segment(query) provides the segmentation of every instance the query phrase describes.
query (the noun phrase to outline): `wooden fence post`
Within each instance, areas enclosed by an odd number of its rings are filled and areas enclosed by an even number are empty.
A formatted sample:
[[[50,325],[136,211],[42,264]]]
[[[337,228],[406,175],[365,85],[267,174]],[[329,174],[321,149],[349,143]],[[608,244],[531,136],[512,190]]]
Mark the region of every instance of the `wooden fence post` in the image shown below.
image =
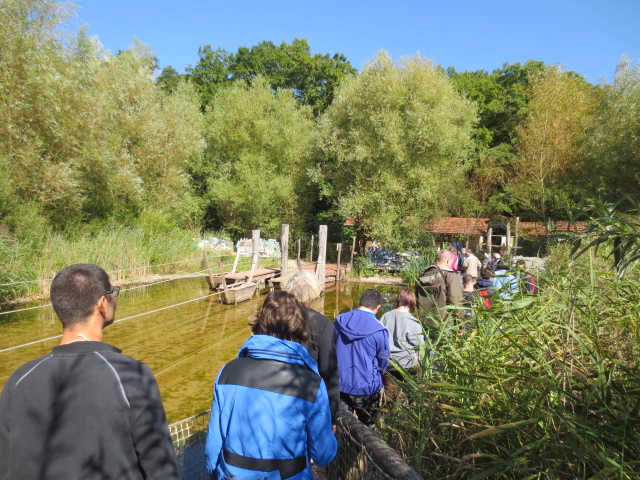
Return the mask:
[[[213,278],[211,271],[211,268],[206,250],[204,248],[203,251],[205,267],[208,269],[208,274],[206,278],[208,283],[211,290],[215,290],[215,288]]]
[[[314,235],[311,236],[310,253],[310,263],[313,263],[313,255],[314,239]]]
[[[319,229],[318,254],[318,264],[317,275],[321,285],[321,288],[324,292],[326,285],[326,257],[327,249],[326,251],[327,241],[327,225],[320,225]]]
[[[353,239],[351,253],[349,267],[350,265],[349,271],[353,271],[353,266],[355,250],[356,242],[356,238],[354,235]]]
[[[336,281],[337,283],[340,279],[341,271],[341,261],[342,243],[338,243],[336,246],[337,250],[337,264]]]
[[[515,224],[515,232],[514,247],[514,251],[517,256],[518,249],[519,233],[519,217],[516,217]]]
[[[289,224],[282,224],[281,237],[281,277],[286,273],[288,266],[288,259],[289,237]]]
[[[259,256],[260,234],[260,230],[252,230],[252,262],[250,274],[248,281],[249,284],[252,281],[254,273],[257,267],[258,263]]]

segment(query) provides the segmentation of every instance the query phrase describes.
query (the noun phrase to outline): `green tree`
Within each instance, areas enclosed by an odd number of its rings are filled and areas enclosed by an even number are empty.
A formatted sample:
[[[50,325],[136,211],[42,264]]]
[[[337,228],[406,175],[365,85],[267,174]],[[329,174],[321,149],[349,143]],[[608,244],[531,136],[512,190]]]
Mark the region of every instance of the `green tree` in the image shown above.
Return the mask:
[[[571,179],[579,175],[581,157],[585,154],[585,144],[591,133],[595,120],[596,98],[593,93],[593,87],[581,77],[564,71],[560,67],[551,66],[543,73],[536,74],[530,77],[531,93],[529,101],[529,114],[526,122],[520,125],[516,130],[519,140],[517,146],[519,155],[514,165],[514,174],[509,183],[507,189],[524,216],[546,219],[550,213],[560,213],[571,199],[575,201],[581,196],[571,188],[573,183]]]
[[[342,54],[337,53],[332,56],[318,54],[312,55],[307,40],[295,38],[290,44],[284,42],[277,46],[267,40],[249,48],[241,46],[234,55],[220,49],[214,50],[208,45],[199,49],[200,60],[196,66],[187,68],[188,73],[201,94],[203,107],[208,105],[219,89],[232,84],[237,80],[243,80],[249,83],[258,76],[266,79],[274,91],[285,88],[293,91],[298,101],[311,107],[316,116],[332,102],[335,89],[345,77],[355,75],[356,71]]]
[[[76,35],[61,35],[62,22],[71,11],[51,0],[23,1],[6,0],[0,9],[0,41],[0,158],[4,159],[2,178],[10,178],[10,184],[2,186],[3,202],[29,206],[30,214],[45,216],[53,227],[61,229],[82,221],[118,219],[132,220],[150,204],[161,204],[177,222],[192,221],[197,217],[198,205],[191,197],[186,168],[202,150],[201,119],[197,99],[192,87],[187,85],[171,98],[153,83],[155,58],[147,47],[139,43],[115,56],[106,54],[98,42],[81,32]],[[5,216],[7,225],[14,229],[20,222],[18,209],[9,209]]]
[[[187,78],[186,74],[181,74],[171,66],[166,66],[158,76],[156,80],[156,84],[169,93],[173,93],[177,89],[179,84]]]
[[[475,147],[474,160],[468,173],[467,185],[462,200],[468,215],[490,215],[512,213],[513,206],[509,197],[504,190],[504,186],[513,174],[513,165],[516,159],[517,128],[526,118],[528,110],[529,84],[529,75],[545,70],[544,62],[531,60],[523,65],[519,63],[511,64],[505,63],[501,68],[489,73],[483,70],[467,72],[458,72],[452,67],[447,68],[447,74],[459,92],[477,104],[479,111],[478,122],[475,126],[473,135]]]
[[[589,144],[590,153],[585,166],[588,173],[584,179],[593,197],[597,196],[608,202],[617,203],[626,196],[640,204],[640,130],[640,64],[632,62],[630,58],[624,56],[618,65],[613,85],[605,85],[602,90],[602,98],[599,110],[598,122]],[[622,211],[629,209],[634,210],[634,204],[624,200],[618,207]]]
[[[290,45],[284,42],[277,46],[268,40],[250,48],[241,47],[236,54],[232,55],[229,69],[234,79],[250,80],[258,75],[263,76],[275,90],[282,88],[291,89],[302,104],[309,105],[316,115],[325,110],[328,105],[332,103],[335,89],[345,77],[355,75],[356,71],[349,63],[344,55],[337,53],[332,56],[319,54],[311,55],[310,47],[305,39],[294,38]]]
[[[291,91],[284,89],[275,94],[266,80],[256,77],[250,86],[242,81],[222,90],[214,97],[206,115],[206,149],[203,163],[193,173],[208,203],[208,223],[214,227],[222,227],[238,234],[247,234],[252,229],[259,228],[269,235],[278,235],[281,223],[290,223],[292,231],[302,232],[307,225],[314,192],[307,175],[314,124],[309,107],[298,105]]]
[[[395,246],[405,246],[415,240],[419,230],[410,218],[419,219],[435,215],[446,215],[446,198],[455,187],[454,182],[466,171],[472,146],[471,135],[477,112],[471,101],[460,97],[445,74],[429,60],[418,56],[402,60],[396,65],[387,53],[382,51],[366,65],[364,71],[357,77],[346,80],[322,120],[323,137],[321,149],[323,159],[315,174],[324,194],[332,200],[344,216],[358,219],[361,226],[383,243]]]
[[[219,49],[213,50],[210,45],[206,45],[198,49],[199,63],[194,67],[190,66],[186,68],[187,73],[200,95],[201,99],[202,109],[204,110],[214,97],[217,91],[226,84],[230,82],[229,68],[230,60],[228,52],[223,49]]]

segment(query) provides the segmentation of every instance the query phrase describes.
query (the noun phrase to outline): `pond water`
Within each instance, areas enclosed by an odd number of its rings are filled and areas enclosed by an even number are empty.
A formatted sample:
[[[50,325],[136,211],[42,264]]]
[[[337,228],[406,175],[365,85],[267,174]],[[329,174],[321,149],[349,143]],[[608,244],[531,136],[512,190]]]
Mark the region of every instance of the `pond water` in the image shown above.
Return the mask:
[[[234,306],[220,304],[217,296],[209,290],[204,278],[178,280],[149,286],[124,288],[117,303],[116,322],[104,330],[104,341],[121,349],[123,353],[149,365],[156,376],[170,424],[208,409],[211,403],[213,383],[221,367],[236,356],[239,348],[251,334],[247,324],[250,317],[256,314],[268,290],[264,288],[250,300]],[[0,315],[0,388],[4,385],[11,373],[24,363],[50,352],[60,342],[61,326],[51,307],[35,309]],[[384,294],[385,304],[378,316],[394,307],[395,297],[401,287],[347,282],[327,286],[327,292],[311,306],[333,320],[338,314],[354,308],[362,292],[369,288],[376,288]]]

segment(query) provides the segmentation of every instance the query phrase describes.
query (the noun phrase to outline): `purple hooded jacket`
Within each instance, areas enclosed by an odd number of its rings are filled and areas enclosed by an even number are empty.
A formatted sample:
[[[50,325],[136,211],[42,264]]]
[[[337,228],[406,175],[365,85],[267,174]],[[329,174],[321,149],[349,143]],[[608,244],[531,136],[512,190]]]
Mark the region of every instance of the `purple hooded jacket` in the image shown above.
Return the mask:
[[[387,367],[390,354],[388,335],[388,331],[377,319],[373,313],[362,310],[358,308],[338,316],[334,326],[336,341],[336,352],[338,361],[339,381],[340,392],[359,396],[370,395],[382,390],[382,374]]]

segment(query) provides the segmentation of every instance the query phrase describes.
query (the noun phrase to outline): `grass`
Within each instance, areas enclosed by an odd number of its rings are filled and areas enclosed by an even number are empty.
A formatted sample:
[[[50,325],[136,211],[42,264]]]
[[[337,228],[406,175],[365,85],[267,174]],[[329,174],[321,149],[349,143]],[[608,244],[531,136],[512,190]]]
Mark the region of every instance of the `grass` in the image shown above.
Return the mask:
[[[631,277],[616,283],[615,274],[605,269],[599,271],[592,258],[570,268],[562,261],[566,253],[560,249],[550,261],[550,270],[541,282],[541,294],[536,297],[522,297],[508,303],[497,303],[495,309],[480,311],[463,336],[452,335],[443,328],[431,331],[422,359],[419,379],[408,376],[400,385],[406,399],[388,411],[384,423],[384,435],[426,479],[616,478],[627,479],[640,477],[640,366],[638,305],[640,301],[640,281]]]
[[[181,275],[205,270],[202,252],[197,244],[200,239],[200,232],[177,229],[158,231],[143,227],[110,227],[72,237],[61,234],[48,234],[39,244],[25,246],[16,242],[10,243],[7,236],[0,235],[0,284],[10,284],[0,286],[0,302],[14,301],[31,297],[47,297],[51,280],[62,268],[75,263],[93,263],[99,265],[109,272],[112,282],[119,283],[144,279],[152,275]],[[213,272],[218,273],[217,257],[221,255],[226,271],[230,271],[234,256],[215,251],[209,251],[210,262]],[[279,259],[260,258],[259,266],[279,266]],[[247,258],[241,258],[238,270],[248,269]],[[207,232],[203,238],[214,236],[225,237],[223,232]]]

